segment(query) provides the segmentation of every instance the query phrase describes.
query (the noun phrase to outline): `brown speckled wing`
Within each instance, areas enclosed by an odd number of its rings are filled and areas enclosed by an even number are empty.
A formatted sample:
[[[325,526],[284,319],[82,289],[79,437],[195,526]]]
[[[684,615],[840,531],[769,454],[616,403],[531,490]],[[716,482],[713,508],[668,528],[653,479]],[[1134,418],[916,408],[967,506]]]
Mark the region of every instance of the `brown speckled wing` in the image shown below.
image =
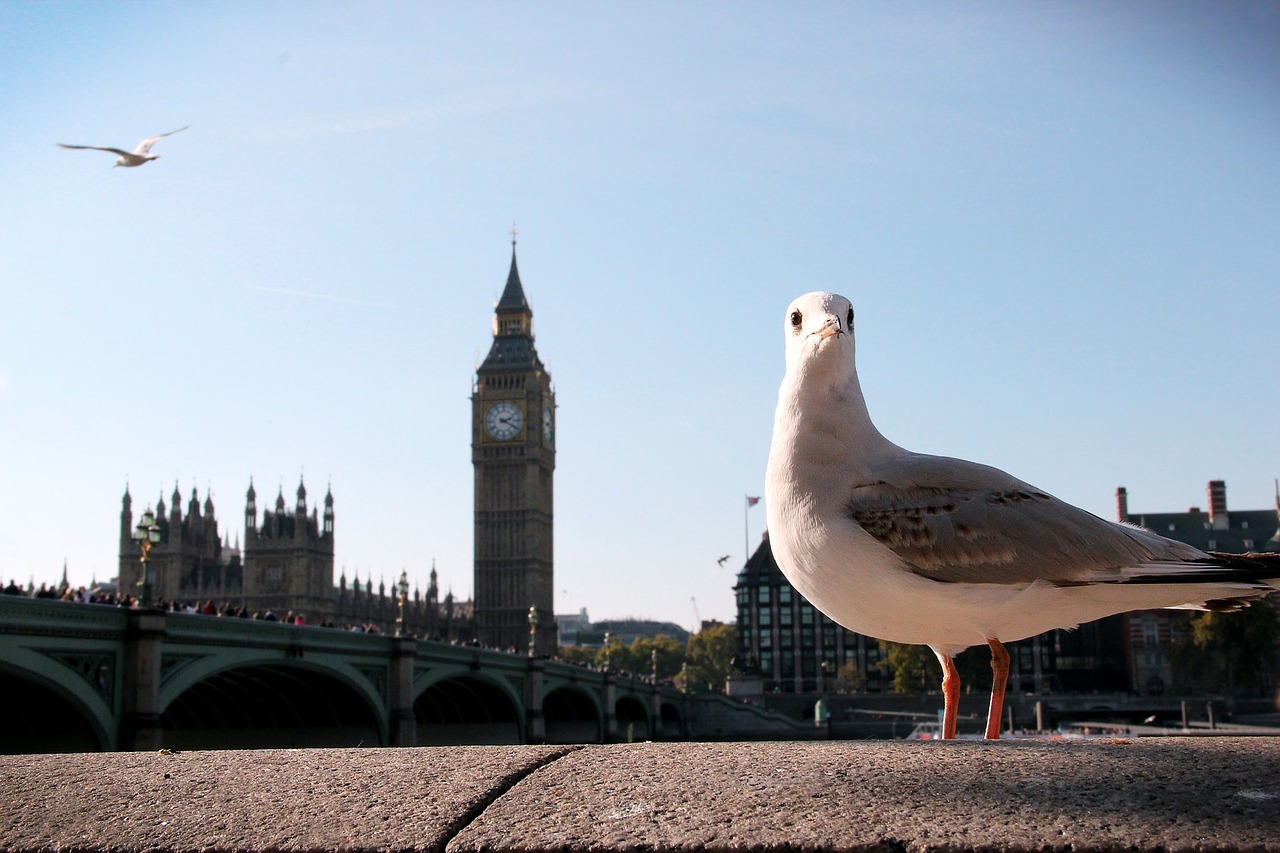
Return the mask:
[[[933,488],[918,486],[900,488],[884,481],[854,488],[846,507],[846,516],[907,562],[917,574],[941,582],[1025,584],[1038,580],[1063,585],[1071,585],[1124,580],[1120,569],[1152,561],[1156,554],[1123,528],[1031,488]]]

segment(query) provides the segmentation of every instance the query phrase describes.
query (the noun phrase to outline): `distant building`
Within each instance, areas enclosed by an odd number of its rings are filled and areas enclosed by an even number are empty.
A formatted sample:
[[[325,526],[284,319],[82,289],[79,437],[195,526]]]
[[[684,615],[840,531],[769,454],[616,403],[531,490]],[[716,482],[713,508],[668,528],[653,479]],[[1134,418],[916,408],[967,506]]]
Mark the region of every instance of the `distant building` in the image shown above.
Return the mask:
[[[759,546],[740,571],[734,588],[737,605],[737,650],[735,665],[741,673],[761,679],[764,692],[822,692],[833,682],[842,667],[852,665],[866,680],[866,689],[873,692],[884,689],[880,648],[875,640],[845,629],[821,613],[791,586],[774,559],[766,531]]]
[[[567,614],[556,614],[555,619],[558,631],[558,643],[561,647],[579,645],[579,632],[590,627],[590,621],[587,608],[583,607],[577,613]]]
[[[256,490],[251,480],[246,496],[243,544],[232,545],[220,528],[211,495],[201,503],[194,488],[184,515],[177,485],[169,507],[161,496],[153,513],[160,540],[149,552],[150,593],[153,603],[210,604],[219,611],[227,609],[280,620],[302,616],[308,624],[366,627],[393,632],[399,612],[396,591],[381,580],[375,592],[371,575],[364,584],[356,577],[349,586],[344,572],[336,588],[334,584],[334,504],[331,489],[325,496],[322,509],[308,506],[306,486],[300,481],[292,511],[287,506],[281,489],[273,509],[258,513]],[[451,594],[440,602],[434,565],[426,595],[415,588],[405,607],[406,626],[412,633],[429,638],[468,641],[475,637],[471,602],[455,602]],[[142,514],[134,515],[132,497],[126,487],[120,517],[119,593],[137,597],[141,592],[140,548],[133,534]]]
[[[1280,490],[1273,509],[1228,511],[1225,481],[1215,480],[1207,483],[1208,510],[1193,506],[1184,512],[1154,513],[1129,513],[1127,489],[1119,487],[1116,493],[1118,520],[1146,528],[1161,535],[1206,551],[1241,553],[1275,550],[1278,543],[1280,520]]]
[[[590,646],[599,646],[604,644],[604,639],[607,634],[611,641],[615,640],[625,645],[629,645],[637,639],[650,639],[660,636],[666,636],[675,640],[682,644],[688,641],[691,632],[676,623],[631,618],[604,620],[590,623],[579,629],[577,645]]]
[[[581,608],[578,613],[556,615],[559,637],[559,646],[564,647],[578,647],[599,648],[605,646],[605,638],[627,645],[639,638],[649,639],[662,635],[673,639],[682,644],[686,643],[690,635],[689,631],[675,623],[638,619],[616,619],[591,622],[586,608]]]
[[[1225,480],[1214,480],[1207,484],[1208,511],[1194,505],[1184,512],[1160,513],[1130,513],[1126,487],[1116,488],[1117,520],[1143,527],[1161,535],[1206,551],[1241,553],[1261,551],[1280,551],[1280,488],[1274,509],[1228,511]],[[1179,639],[1189,615],[1187,611],[1151,610],[1124,614],[1120,617],[1124,622],[1131,690],[1138,693],[1158,694],[1176,686],[1174,676],[1166,651],[1171,643]],[[1273,606],[1272,598],[1256,606]]]

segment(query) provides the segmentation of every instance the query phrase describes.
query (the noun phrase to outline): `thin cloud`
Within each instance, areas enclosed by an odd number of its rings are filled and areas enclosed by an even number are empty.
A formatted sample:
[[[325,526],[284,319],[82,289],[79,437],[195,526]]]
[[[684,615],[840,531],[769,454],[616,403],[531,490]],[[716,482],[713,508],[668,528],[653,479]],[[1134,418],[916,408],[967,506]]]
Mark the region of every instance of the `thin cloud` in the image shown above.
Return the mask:
[[[244,285],[245,289],[288,296],[322,301],[326,301],[375,307],[387,307],[387,303],[339,295],[255,285]]]
[[[252,137],[261,140],[294,140],[339,135],[364,134],[436,123],[469,116],[495,114],[510,110],[599,95],[598,88],[575,82],[538,85],[529,83],[473,89],[464,94],[447,98],[439,104],[415,106],[391,107],[366,112],[301,115],[285,118],[260,126]]]

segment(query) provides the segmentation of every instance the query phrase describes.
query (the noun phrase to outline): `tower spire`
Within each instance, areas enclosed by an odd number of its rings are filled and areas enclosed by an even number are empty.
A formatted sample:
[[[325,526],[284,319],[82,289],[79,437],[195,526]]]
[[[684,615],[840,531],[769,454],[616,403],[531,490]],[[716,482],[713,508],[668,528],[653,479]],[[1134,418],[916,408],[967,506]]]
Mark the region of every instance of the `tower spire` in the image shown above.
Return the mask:
[[[513,236],[512,245],[513,249],[510,270],[503,292],[496,307],[496,311],[500,314],[518,312],[531,315],[532,313],[524,293],[518,270],[516,250],[516,242]]]
[[[493,344],[488,355],[477,371],[482,374],[498,371],[524,370],[529,369],[539,373],[544,369],[536,353],[532,325],[533,312],[526,298],[520,278],[515,250],[514,237],[510,270],[502,295],[495,307],[493,321]]]

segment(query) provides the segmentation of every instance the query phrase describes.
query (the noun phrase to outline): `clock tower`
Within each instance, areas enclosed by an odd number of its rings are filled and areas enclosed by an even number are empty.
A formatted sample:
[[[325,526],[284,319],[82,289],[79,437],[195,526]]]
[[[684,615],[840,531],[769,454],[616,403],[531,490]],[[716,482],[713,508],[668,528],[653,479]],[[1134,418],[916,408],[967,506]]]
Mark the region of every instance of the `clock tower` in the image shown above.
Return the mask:
[[[555,464],[555,399],[551,380],[535,349],[531,312],[518,273],[513,234],[511,266],[505,288],[495,308],[492,347],[477,371],[472,396],[472,458],[474,469],[474,613],[480,642],[490,646],[528,651],[532,627],[536,654],[552,655],[558,644],[553,605],[553,475]]]

